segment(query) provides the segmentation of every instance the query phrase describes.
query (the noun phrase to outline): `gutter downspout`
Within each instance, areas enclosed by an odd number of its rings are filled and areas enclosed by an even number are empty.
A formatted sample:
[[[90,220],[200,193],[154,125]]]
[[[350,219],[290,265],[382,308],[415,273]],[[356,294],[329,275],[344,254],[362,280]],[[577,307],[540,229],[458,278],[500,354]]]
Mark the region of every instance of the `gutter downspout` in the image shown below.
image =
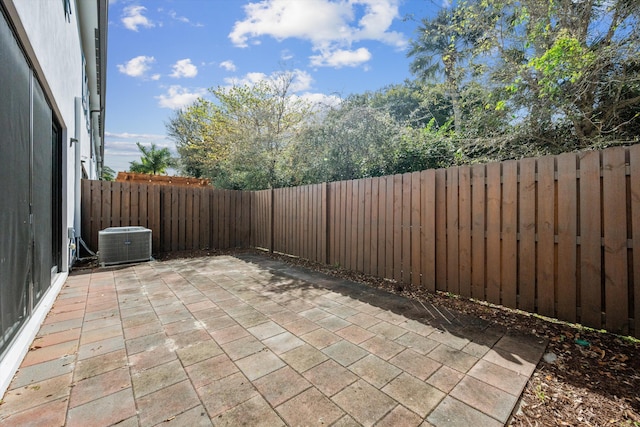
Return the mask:
[[[79,97],[75,97],[75,145],[74,150],[75,156],[74,167],[75,171],[74,184],[74,221],[73,223],[74,231],[73,235],[75,247],[75,257],[71,260],[70,264],[73,265],[74,261],[78,258],[79,248],[78,240],[81,235],[81,183],[82,175],[81,152],[81,139],[83,119],[83,110],[82,99]]]

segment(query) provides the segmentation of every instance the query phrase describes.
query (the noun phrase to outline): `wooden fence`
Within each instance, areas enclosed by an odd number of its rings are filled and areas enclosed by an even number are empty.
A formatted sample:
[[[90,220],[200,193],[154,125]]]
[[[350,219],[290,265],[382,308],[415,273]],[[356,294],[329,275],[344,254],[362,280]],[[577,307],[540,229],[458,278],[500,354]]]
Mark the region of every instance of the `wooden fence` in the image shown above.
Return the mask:
[[[127,226],[143,226],[152,230],[153,253],[203,249],[223,249],[249,246],[250,240],[250,215],[251,194],[247,192],[224,190],[217,190],[210,188],[193,188],[132,183],[82,180],[82,231],[83,239],[93,251],[98,249],[98,231],[108,227]]]
[[[640,223],[640,145],[589,152],[451,168],[253,193],[252,228],[252,245],[399,281],[405,285],[449,292],[615,332],[640,334]]]
[[[449,292],[611,331],[640,335],[640,193],[640,145],[580,153],[568,153],[559,156],[456,167],[383,177],[253,192],[239,192],[204,189],[190,189],[83,181],[83,235],[94,249],[97,245],[97,231],[108,226],[143,225],[153,229],[154,252],[199,248],[259,247],[394,280],[409,286]]]

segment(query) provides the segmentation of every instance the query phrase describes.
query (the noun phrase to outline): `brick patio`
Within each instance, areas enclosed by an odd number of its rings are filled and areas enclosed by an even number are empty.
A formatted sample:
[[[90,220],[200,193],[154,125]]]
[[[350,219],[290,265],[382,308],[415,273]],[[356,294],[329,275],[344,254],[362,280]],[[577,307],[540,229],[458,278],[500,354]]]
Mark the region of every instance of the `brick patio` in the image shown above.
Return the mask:
[[[443,308],[425,305],[361,285],[298,268],[255,253],[155,262],[70,275],[0,405],[0,425],[134,426],[277,425],[454,426],[466,425],[497,426],[506,424],[528,379],[541,356],[547,343],[534,337],[507,334],[505,330]]]

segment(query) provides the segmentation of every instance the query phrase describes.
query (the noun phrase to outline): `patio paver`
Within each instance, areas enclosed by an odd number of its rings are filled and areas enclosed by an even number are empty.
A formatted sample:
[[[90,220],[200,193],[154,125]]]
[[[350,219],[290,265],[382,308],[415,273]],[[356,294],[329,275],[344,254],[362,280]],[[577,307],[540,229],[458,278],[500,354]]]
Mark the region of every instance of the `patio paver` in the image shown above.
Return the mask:
[[[505,425],[547,344],[537,337],[511,334],[484,321],[427,304],[420,309],[402,297],[286,264],[255,253],[153,262],[71,274],[0,405],[0,425],[90,425],[149,426],[167,423],[175,425],[425,425]]]

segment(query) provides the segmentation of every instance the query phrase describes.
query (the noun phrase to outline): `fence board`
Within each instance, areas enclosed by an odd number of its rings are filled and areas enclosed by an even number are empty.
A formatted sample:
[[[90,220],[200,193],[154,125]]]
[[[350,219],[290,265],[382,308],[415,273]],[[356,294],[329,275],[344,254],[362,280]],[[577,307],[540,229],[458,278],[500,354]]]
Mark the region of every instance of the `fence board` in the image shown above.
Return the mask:
[[[385,217],[386,219],[385,224],[385,277],[390,278],[394,277],[393,263],[394,257],[394,179],[393,175],[386,177],[386,195],[385,204],[386,208]]]
[[[171,251],[179,251],[179,224],[180,220],[179,207],[179,200],[180,196],[178,191],[174,188],[168,188],[167,192],[170,194],[171,206],[170,204],[171,218],[170,226],[171,234],[171,246],[170,244]]]
[[[338,200],[337,183],[327,183],[327,194],[329,202],[328,211],[329,218],[327,222],[328,232],[328,239],[327,243],[328,251],[328,258],[327,263],[335,266],[338,262],[337,249],[337,242],[338,218],[337,214],[338,210]]]
[[[132,194],[130,182],[123,182],[121,188],[121,192],[120,197],[121,197],[120,220],[120,226],[129,226],[133,225],[137,226],[140,225],[137,219],[132,218],[131,205]]]
[[[501,191],[501,164],[497,163],[491,163],[487,165],[487,190],[486,243],[486,300],[496,304],[500,304],[500,243]]]
[[[287,249],[287,253],[299,253],[299,249],[300,229],[299,223],[300,222],[296,221],[297,215],[297,206],[298,200],[295,193],[293,188],[290,188],[287,193],[288,203],[288,210],[289,214],[288,219],[288,225],[292,228],[293,232],[288,242]]]
[[[627,233],[626,229],[627,221],[627,205],[620,202],[626,200],[625,153],[625,147],[616,147],[603,151],[603,227],[604,241],[605,295],[606,330],[616,333],[628,333],[629,302],[628,285],[628,274]]]
[[[293,253],[292,250],[291,243],[295,235],[295,230],[292,224],[292,200],[291,196],[292,188],[285,188],[281,193],[281,200],[283,212],[285,220],[283,224],[283,231],[281,251],[287,253]]]
[[[559,317],[574,323],[577,319],[576,312],[577,301],[576,280],[577,198],[576,156],[573,152],[561,155],[557,157],[558,185],[557,199],[558,203],[557,214],[558,243],[557,247],[558,259],[557,263],[558,275],[558,302],[557,311]]]
[[[151,196],[149,200],[148,205],[152,210],[150,217],[150,223],[152,231],[152,244],[154,251],[159,252],[161,245],[161,226],[162,228],[161,217],[160,190],[159,186],[149,186],[149,192]]]
[[[386,213],[388,208],[386,201],[387,201],[386,190],[387,186],[385,177],[375,178],[378,183],[379,204],[378,202],[378,244],[377,246],[378,252],[377,275],[381,277],[388,277],[386,273],[386,224],[387,226]]]
[[[447,228],[446,226],[447,258],[447,291],[457,294],[460,294],[459,279],[459,243],[458,239],[459,227],[459,213],[458,209],[459,197],[458,167],[446,169],[446,184],[447,192],[446,196],[447,200],[446,218]]]
[[[186,250],[186,243],[187,223],[186,219],[187,213],[187,205],[189,202],[187,195],[187,188],[179,188],[178,193],[178,250]]]
[[[162,222],[161,233],[161,252],[169,252],[171,249],[171,201],[170,192],[160,190],[161,204],[161,208],[160,217]]]
[[[485,295],[484,285],[485,281],[485,228],[486,212],[485,208],[486,204],[485,165],[474,165],[471,169],[472,191],[472,201],[471,205],[472,217],[472,228],[471,232],[472,236],[472,267],[471,275],[472,285],[471,292],[473,298],[484,299]]]
[[[320,256],[318,261],[325,264],[329,261],[328,252],[328,241],[329,231],[328,227],[329,225],[327,219],[329,210],[330,200],[328,190],[329,192],[329,187],[327,183],[322,183],[321,186],[320,202],[322,207],[322,211],[320,212],[321,220],[321,244],[319,248],[320,252]]]
[[[201,218],[200,213],[200,205],[202,193],[202,188],[195,188],[193,191],[193,223],[192,227],[193,239],[193,245],[194,249],[202,249],[200,241],[200,228],[202,216]]]
[[[430,292],[435,292],[436,288],[436,225],[435,221],[436,201],[435,196],[436,190],[434,170],[427,170],[420,173],[421,185],[421,224],[422,224],[420,236],[421,243],[422,271],[422,286]]]
[[[459,214],[458,215],[459,227],[458,240],[459,290],[460,295],[467,297],[471,297],[471,228],[472,224],[471,219],[471,169],[467,166],[458,168],[459,198],[458,205]]]
[[[421,226],[420,222],[421,218],[420,214],[421,202],[420,179],[420,172],[415,172],[411,174],[411,201],[410,224],[411,254],[410,272],[412,288],[419,288],[421,281]]]
[[[184,243],[185,249],[195,249],[194,242],[193,234],[194,216],[193,212],[194,206],[194,193],[193,188],[187,188],[185,191],[186,200],[185,198],[186,205],[185,208],[185,241]]]
[[[536,266],[535,237],[536,204],[535,159],[523,159],[520,163],[519,201],[519,219],[518,228],[519,232],[518,279],[518,291],[519,297],[518,308],[530,312],[534,312],[535,308],[536,286],[535,270]]]
[[[308,220],[309,224],[308,245],[308,252],[310,260],[316,260],[317,253],[316,249],[317,243],[317,230],[319,222],[317,219],[317,215],[319,207],[317,201],[317,185],[313,185],[309,186],[308,194],[309,196],[309,205]]]
[[[600,209],[596,208],[601,206],[600,167],[600,153],[595,151],[584,153],[580,156],[580,270],[581,321],[584,325],[596,328],[601,328],[602,309],[601,292],[601,218]]]
[[[503,163],[502,178],[502,217],[501,234],[502,238],[501,247],[501,303],[506,306],[512,308],[517,308],[517,189],[517,180],[518,166],[516,161],[508,161]]]
[[[118,182],[115,182],[111,189],[111,211],[109,215],[110,219],[108,223],[108,227],[117,227],[121,226],[120,213],[121,207],[122,187],[122,183]]]
[[[632,279],[634,284],[632,291],[634,298],[633,304],[634,308],[633,316],[634,320],[634,334],[636,338],[640,338],[640,144],[632,146],[629,150],[630,164],[630,177],[631,221],[633,250],[631,259],[633,274]]]
[[[447,215],[446,192],[446,169],[438,169],[435,173],[435,223],[436,249],[435,253],[436,265],[436,290],[447,291],[447,261],[446,257],[447,251],[447,235],[446,237],[447,227],[446,221]]]
[[[379,224],[379,178],[371,178],[371,201],[370,210],[371,214],[370,233],[370,261],[369,274],[374,275],[378,275],[378,246],[379,230],[378,232]]]
[[[318,237],[318,232],[320,225],[320,220],[319,216],[320,210],[320,205],[318,201],[319,188],[317,184],[311,187],[312,201],[312,206],[311,217],[312,217],[311,230],[312,232],[310,244],[311,254],[311,259],[317,262],[318,258],[318,252],[317,248],[319,240]]]
[[[402,198],[402,175],[393,175],[393,256],[393,279],[399,282],[402,280]]]
[[[363,263],[364,259],[364,230],[365,226],[364,221],[365,217],[364,206],[365,196],[364,191],[365,193],[364,179],[360,179],[358,182],[358,199],[357,210],[358,217],[357,240],[357,251],[356,255],[357,267],[357,271],[362,272],[364,271],[364,267]]]
[[[347,219],[349,218],[347,215],[347,205],[348,187],[346,181],[342,181],[340,184],[340,189],[341,193],[340,200],[340,210],[339,214],[340,222],[340,228],[339,232],[340,236],[339,246],[340,258],[340,265],[346,267],[347,263],[347,236],[350,235],[349,230]]]
[[[221,235],[220,230],[222,219],[222,212],[220,200],[221,200],[223,193],[222,191],[215,191],[211,193],[209,201],[210,209],[212,214],[210,223],[211,225],[211,240],[213,248],[217,249],[222,247],[221,240]]]
[[[555,158],[549,156],[538,159],[537,222],[537,234],[538,238],[537,249],[537,291],[538,313],[551,317],[555,317],[555,289],[554,274],[555,270],[554,257],[554,245],[555,213],[554,208],[555,200],[554,172],[555,168]]]
[[[137,184],[132,184],[132,191],[134,191],[136,195],[135,200],[136,198],[137,204],[132,203],[132,213],[136,215],[138,219],[138,223],[147,228],[151,229],[151,224],[150,215],[151,211],[148,206],[148,202],[150,197],[150,192],[145,191],[140,184],[136,183]]]
[[[372,266],[371,255],[372,243],[372,223],[371,225],[372,217],[372,178],[368,178],[364,180],[364,225],[363,248],[363,272],[366,274],[372,274]]]
[[[287,219],[287,213],[285,208],[285,204],[284,193],[287,189],[280,189],[274,190],[273,197],[274,209],[274,213],[277,211],[276,217],[279,218],[280,227],[276,236],[275,232],[273,237],[274,241],[274,251],[279,252],[283,252],[285,244],[285,239],[286,235],[284,231],[286,227]]]
[[[354,215],[353,198],[353,194],[355,181],[346,181],[346,186],[345,225],[346,230],[345,243],[345,268],[350,269],[355,269],[355,263],[351,263],[354,255],[353,253],[354,227],[354,220],[358,217]]]
[[[402,280],[406,285],[411,283],[411,210],[411,173],[406,173],[401,176],[402,180],[402,211],[401,217],[402,219],[401,226],[402,252],[401,250]]]
[[[292,189],[295,200],[295,206],[297,210],[297,213],[294,219],[299,225],[298,234],[296,253],[304,258],[308,258],[307,251],[307,241],[306,237],[308,229],[308,209],[307,205],[308,199],[308,186],[301,187]]]

